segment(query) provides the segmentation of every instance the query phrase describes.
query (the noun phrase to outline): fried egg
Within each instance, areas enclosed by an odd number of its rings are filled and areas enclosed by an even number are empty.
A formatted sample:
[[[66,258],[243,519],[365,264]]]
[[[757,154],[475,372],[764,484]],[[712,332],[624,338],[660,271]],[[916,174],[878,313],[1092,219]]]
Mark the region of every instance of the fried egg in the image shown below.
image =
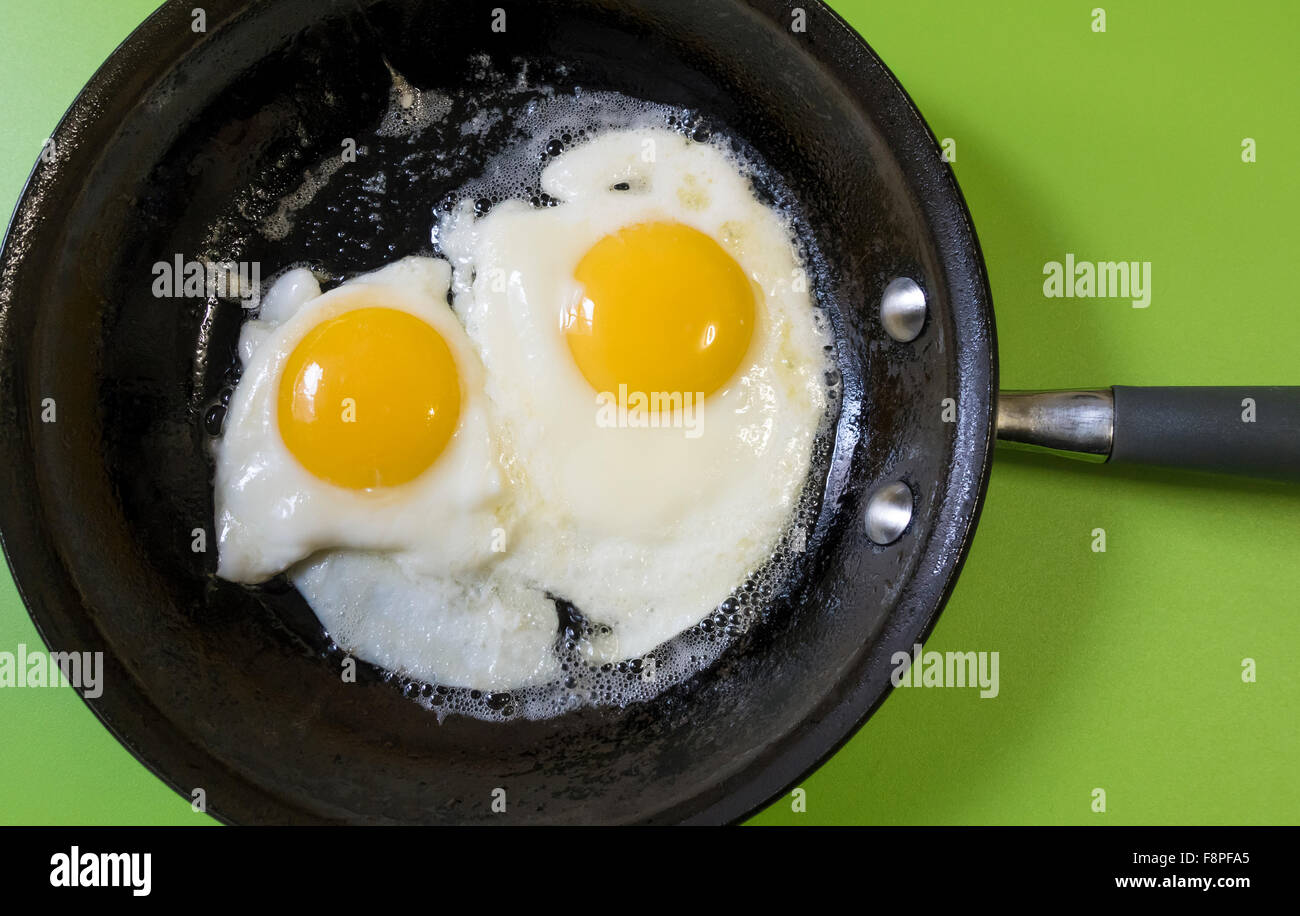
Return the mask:
[[[490,555],[491,532],[499,526],[504,487],[483,392],[483,367],[445,299],[449,272],[445,261],[412,257],[323,293],[308,270],[292,270],[268,292],[258,319],[246,322],[241,332],[242,377],[231,400],[217,453],[215,487],[220,576],[237,581],[260,582],[319,549],[341,547],[388,552],[415,572],[448,574],[472,568]]]
[[[808,473],[813,442],[826,411],[827,334],[819,320],[786,223],[756,198],[747,178],[723,148],[664,129],[642,128],[606,132],[552,159],[541,174],[541,188],[556,203],[542,208],[507,200],[477,219],[468,201],[439,232],[443,247],[455,266],[454,303],[484,363],[497,432],[507,446],[502,462],[517,504],[517,522],[501,564],[511,577],[569,601],[599,626],[587,653],[595,663],[639,657],[705,618],[771,556],[791,520]]]
[[[432,681],[488,687],[513,686],[554,675],[555,611],[543,597],[507,589],[504,599],[481,575],[508,530],[508,496],[485,396],[483,365],[446,301],[450,269],[444,260],[409,257],[323,293],[309,270],[291,270],[267,292],[259,317],[244,324],[239,343],[244,372],[230,402],[222,436],[216,445],[214,490],[219,553],[218,574],[233,581],[258,582],[286,569],[335,642],[366,660]]]

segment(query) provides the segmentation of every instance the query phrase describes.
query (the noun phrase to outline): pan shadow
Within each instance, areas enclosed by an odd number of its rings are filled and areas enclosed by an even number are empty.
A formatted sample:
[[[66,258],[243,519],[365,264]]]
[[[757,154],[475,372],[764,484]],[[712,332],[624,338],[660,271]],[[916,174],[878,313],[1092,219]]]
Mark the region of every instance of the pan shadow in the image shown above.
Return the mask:
[[[995,455],[998,466],[1017,469],[1021,473],[1051,475],[1054,479],[1064,475],[1080,479],[1094,479],[1115,483],[1123,481],[1149,488],[1159,488],[1192,500],[1200,493],[1229,494],[1242,500],[1242,512],[1246,513],[1266,503],[1275,504],[1280,501],[1293,504],[1300,510],[1300,488],[1282,481],[1241,477],[1180,469],[1127,465],[1095,464],[1066,457],[1001,446]]]

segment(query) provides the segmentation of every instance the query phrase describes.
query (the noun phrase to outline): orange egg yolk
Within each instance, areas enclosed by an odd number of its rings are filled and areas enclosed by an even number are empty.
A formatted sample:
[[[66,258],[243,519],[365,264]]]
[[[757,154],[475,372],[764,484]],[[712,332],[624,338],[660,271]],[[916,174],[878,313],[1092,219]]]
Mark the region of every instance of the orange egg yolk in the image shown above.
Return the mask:
[[[457,426],[462,398],[455,361],[445,340],[431,325],[406,311],[384,307],[365,307],[346,311],[317,324],[295,347],[285,365],[278,392],[278,424],[283,441],[297,460],[316,477],[344,488],[355,489],[396,486],[413,480],[430,467],[446,447]]]
[[[735,374],[749,347],[756,321],[756,288],[736,261],[711,236],[676,222],[650,222],[629,226],[600,239],[582,258],[573,274],[582,288],[582,296],[563,316],[563,330],[576,365],[596,391],[618,395],[620,385],[627,385],[627,392],[714,393]]]

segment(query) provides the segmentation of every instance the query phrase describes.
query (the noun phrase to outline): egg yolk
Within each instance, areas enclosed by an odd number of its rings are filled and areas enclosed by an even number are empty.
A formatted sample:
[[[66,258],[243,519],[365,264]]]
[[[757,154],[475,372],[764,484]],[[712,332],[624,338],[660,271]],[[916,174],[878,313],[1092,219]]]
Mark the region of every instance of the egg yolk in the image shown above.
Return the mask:
[[[676,222],[650,222],[628,226],[600,239],[582,258],[573,274],[582,288],[582,296],[563,316],[562,324],[573,359],[595,391],[617,394],[621,384],[630,392],[714,393],[732,377],[748,350],[756,320],[755,287],[737,262],[711,236]]]
[[[296,345],[283,369],[278,395],[278,425],[285,444],[298,461],[316,477],[342,487],[360,489],[400,485],[414,479],[430,467],[446,447],[458,424],[461,394],[455,362],[446,341],[428,323],[407,312],[387,307],[364,307],[343,312],[318,324]]]

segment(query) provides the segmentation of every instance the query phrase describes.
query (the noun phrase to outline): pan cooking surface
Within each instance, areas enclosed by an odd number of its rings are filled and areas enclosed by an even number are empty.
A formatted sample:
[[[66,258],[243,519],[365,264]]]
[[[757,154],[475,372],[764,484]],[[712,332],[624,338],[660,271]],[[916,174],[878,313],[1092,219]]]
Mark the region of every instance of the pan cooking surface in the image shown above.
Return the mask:
[[[229,205],[206,229],[204,250],[184,257],[204,263],[259,264],[263,292],[287,269],[306,266],[330,285],[408,255],[444,256],[435,222],[468,197],[482,213],[508,197],[521,197],[536,207],[553,205],[540,188],[540,172],[549,159],[605,131],[640,125],[668,128],[699,142],[723,143],[750,177],[759,200],[788,219],[819,306],[838,325],[839,305],[823,294],[826,263],[794,196],[754,149],[725,125],[690,107],[642,111],[612,102],[573,79],[568,63],[514,58],[500,71],[487,56],[476,55],[463,63],[464,81],[452,87],[421,89],[384,61],[383,82],[367,88],[364,99],[374,113],[364,129],[322,149],[306,144],[313,126],[301,120],[276,125],[290,140],[246,186],[233,192]],[[491,693],[397,676],[378,668],[368,672],[441,716],[450,711],[490,719],[546,715],[581,704],[639,701],[684,681],[713,662],[760,618],[790,604],[801,588],[807,563],[835,522],[835,509],[821,514],[838,412],[839,370],[827,379],[830,404],[814,447],[806,490],[773,558],[713,613],[646,657],[596,667],[585,664],[574,648],[595,627],[580,609],[557,594],[561,624],[558,651],[565,664],[565,677],[544,687]],[[240,372],[236,351],[239,327],[251,304],[234,296],[206,298],[193,362],[207,371],[191,393],[191,410],[209,436],[220,436],[225,410]],[[255,598],[336,671],[349,655],[331,641],[283,574],[273,584],[254,590]],[[534,164],[523,188],[504,189],[489,179],[501,159],[515,175],[521,155]],[[133,467],[140,459],[129,440],[119,443],[122,467]],[[645,677],[646,664],[654,666],[655,680]],[[290,189],[275,198],[267,189]],[[861,390],[856,375],[848,386]]]
[[[888,693],[891,654],[928,634],[965,554],[986,483],[996,371],[989,293],[968,213],[928,130],[888,71],[831,12],[809,5],[806,33],[791,32],[788,11],[776,2],[560,2],[511,8],[506,32],[490,31],[492,4],[371,0],[208,2],[208,33],[193,34],[187,4],[169,3],[126,43],[85,91],[55,136],[63,155],[36,170],[7,236],[0,279],[0,466],[7,468],[0,518],[8,559],[38,627],[51,649],[105,652],[104,695],[90,704],[116,736],[184,796],[202,786],[216,816],[237,822],[498,822],[492,790],[506,789],[509,822],[731,821],[769,800],[836,748]],[[760,622],[735,636],[713,666],[643,704],[582,708],[548,720],[431,715],[435,687],[400,682],[367,665],[347,684],[313,614],[284,580],[253,590],[215,579],[215,551],[193,552],[193,529],[212,523],[209,441],[236,367],[234,348],[244,311],[234,302],[152,297],[153,263],[173,256],[258,261],[272,271],[305,261],[337,281],[408,253],[436,252],[429,219],[493,152],[514,141],[510,115],[545,83],[561,92],[613,90],[678,109],[684,129],[725,132],[765,164],[759,190],[793,215],[820,302],[833,313],[842,397],[814,474],[821,503],[807,546]],[[879,484],[906,482],[916,501],[911,527],[889,548],[869,543],[860,524],[864,497]],[[897,276],[913,277],[927,293],[928,322],[917,340],[903,345],[884,335],[875,308],[885,284]],[[379,134],[394,77],[450,99],[449,116],[415,134]],[[366,150],[352,165],[320,174],[348,137]],[[441,134],[490,108],[506,114],[468,136]],[[43,398],[58,401],[58,424],[38,422]],[[945,397],[960,404],[956,423],[940,420]]]

